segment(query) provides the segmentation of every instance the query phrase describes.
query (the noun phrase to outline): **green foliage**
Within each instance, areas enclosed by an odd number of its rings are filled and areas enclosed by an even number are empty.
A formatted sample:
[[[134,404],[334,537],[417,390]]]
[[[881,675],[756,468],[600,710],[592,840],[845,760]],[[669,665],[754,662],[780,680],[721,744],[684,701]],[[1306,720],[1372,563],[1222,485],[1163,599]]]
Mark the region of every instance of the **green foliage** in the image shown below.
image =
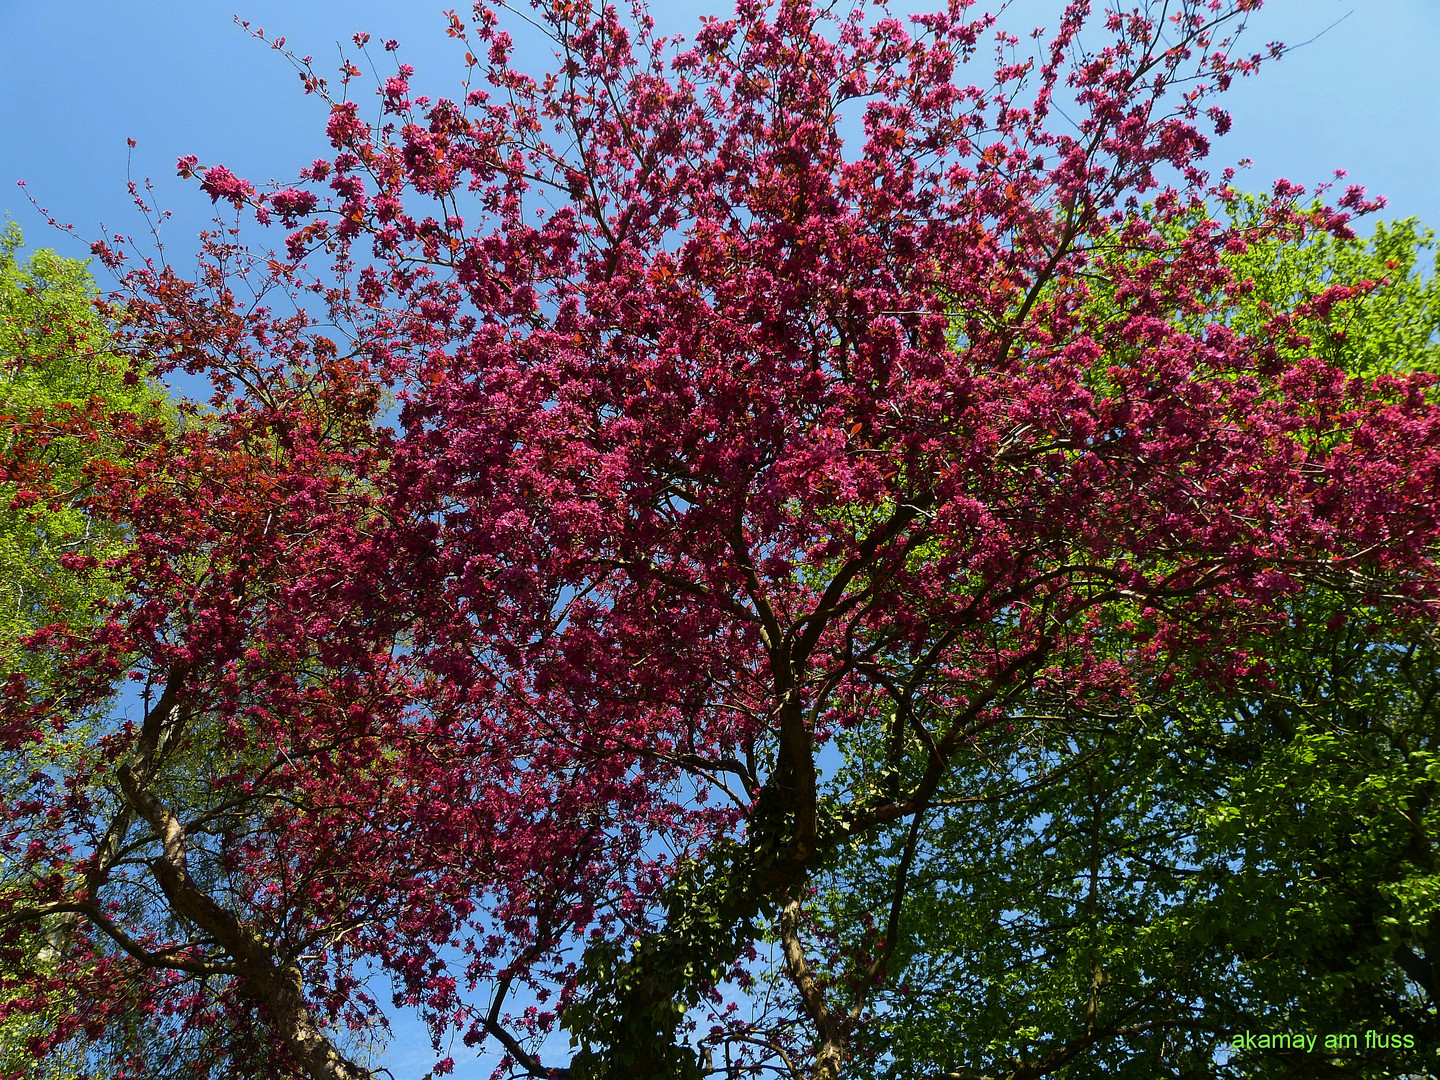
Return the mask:
[[[87,512],[86,499],[94,464],[117,455],[118,448],[93,434],[63,433],[65,422],[98,400],[106,409],[147,418],[163,415],[153,387],[130,373],[129,361],[108,351],[104,324],[92,306],[95,287],[84,263],[41,250],[22,265],[15,256],[22,239],[13,224],[0,238],[0,413],[11,418],[4,426],[7,443],[0,455],[13,472],[0,483],[0,677],[19,670],[38,677],[45,659],[23,649],[21,641],[40,628],[57,623],[75,625],[91,620],[116,589],[101,564],[121,550],[125,539],[118,527]],[[16,446],[17,429],[33,432],[30,446]],[[60,562],[66,556],[91,556],[84,566]],[[19,464],[29,466],[28,476],[12,477]],[[53,436],[47,430],[46,420],[54,420]]]
[[[570,1067],[577,1080],[615,1080],[627,1076],[640,1080],[699,1080],[705,1073],[695,1054],[675,1042],[673,1035],[689,1009],[699,1003],[706,987],[718,984],[724,973],[721,958],[734,956],[740,947],[742,927],[750,929],[748,914],[737,911],[736,876],[724,872],[733,856],[742,865],[748,863],[740,849],[721,848],[702,864],[692,864],[673,881],[668,892],[665,928],[634,941],[628,953],[618,944],[597,939],[585,951],[582,966],[584,985],[597,988],[565,1010],[562,1020],[577,1048]]]
[[[1435,272],[1440,263],[1434,230],[1422,229],[1415,218],[1378,224],[1370,240],[1341,240],[1324,233],[1299,243],[1283,235],[1268,235],[1248,244],[1243,252],[1232,253],[1227,262],[1240,286],[1231,327],[1243,333],[1260,335],[1277,313],[1290,311],[1335,286],[1362,287],[1358,295],[1296,321],[1291,335],[1279,341],[1281,359],[1294,360],[1313,355],[1362,377],[1440,368],[1440,278]],[[1237,224],[1246,225],[1255,218],[1254,197],[1242,197],[1231,213]]]
[[[1223,259],[1228,275],[1209,290],[1193,290],[1179,295],[1175,309],[1164,314],[1171,322],[1201,337],[1215,323],[1269,345],[1280,364],[1315,357],[1362,377],[1440,369],[1440,252],[1434,232],[1413,219],[1378,223],[1370,239],[1342,239],[1321,230],[1297,240],[1293,230],[1265,220],[1262,200],[1239,193],[1225,211],[1232,236]],[[1177,243],[1211,219],[1204,208],[1153,223],[1159,235]],[[1101,326],[1110,321],[1125,303],[1098,283],[1089,300],[1089,316]],[[1150,265],[1147,253],[1118,249],[1108,254],[1110,261]]]
[[[1356,611],[1338,628],[1312,618],[1268,640],[1274,686],[1218,689],[1196,674],[1122,710],[1031,700],[1009,760],[970,759],[933,815],[911,884],[890,983],[872,1023],[860,1029],[873,1076],[1008,1075],[1044,1065],[1063,1077],[1227,1077],[1431,1075],[1419,1052],[1336,1056],[1252,1052],[1229,1059],[1220,1046],[1242,1030],[1410,1034],[1419,1047],[1434,1045],[1433,983],[1425,970],[1437,955],[1437,884],[1432,848],[1440,826],[1433,800],[1440,665],[1432,641],[1377,641],[1376,612]],[[865,846],[828,885],[819,918],[838,927],[889,907],[903,838],[890,835]],[[1327,597],[1310,597],[1304,609],[1313,617],[1335,606]]]

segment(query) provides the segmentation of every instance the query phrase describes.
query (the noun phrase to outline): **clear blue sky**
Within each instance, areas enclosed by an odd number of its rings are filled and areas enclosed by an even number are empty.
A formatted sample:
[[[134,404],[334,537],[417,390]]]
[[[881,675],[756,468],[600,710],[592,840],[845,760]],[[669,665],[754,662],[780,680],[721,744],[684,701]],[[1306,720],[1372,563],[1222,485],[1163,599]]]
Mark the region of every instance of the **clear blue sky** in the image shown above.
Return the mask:
[[[417,86],[431,95],[455,94],[462,51],[443,34],[443,0],[432,4],[401,0],[148,0],[0,0],[0,209],[22,225],[29,243],[83,256],[85,248],[47,228],[14,183],[24,178],[32,196],[87,237],[97,236],[102,222],[112,231],[142,232],[126,191],[128,138],[134,138],[133,175],[156,179],[161,203],[176,212],[165,233],[172,258],[194,248],[194,234],[209,221],[210,201],[173,174],[176,157],[193,153],[206,163],[222,162],[251,181],[293,178],[297,168],[325,151],[323,104],[304,97],[290,65],[234,26],[235,12],[333,70],[339,47],[356,30],[402,41],[401,57],[418,69]],[[1428,225],[1440,223],[1440,0],[1270,0],[1252,22],[1252,41],[1312,42],[1237,88],[1228,98],[1236,125],[1215,151],[1215,167],[1249,156],[1255,164],[1239,181],[1257,190],[1281,176],[1310,186],[1343,167],[1354,181],[1390,198],[1389,216],[1420,216]],[[432,1059],[413,1025],[400,1025],[388,1063],[401,1080],[423,1074]],[[700,12],[727,13],[724,1],[675,0],[655,6],[663,29],[689,31]],[[1053,25],[1063,0],[1017,0],[1004,24],[1023,33],[1034,25]],[[457,1078],[485,1077],[490,1071],[457,1048]],[[898,7],[923,8],[925,0],[907,0]]]
[[[84,251],[47,231],[14,182],[25,178],[34,197],[87,236],[96,236],[98,223],[129,233],[141,228],[125,195],[127,137],[136,138],[133,173],[157,180],[163,202],[177,214],[168,231],[172,252],[185,249],[209,215],[209,200],[173,176],[176,157],[190,152],[256,181],[288,177],[324,148],[322,105],[303,96],[288,63],[242,33],[232,22],[235,12],[332,68],[338,44],[356,30],[402,41],[401,56],[419,70],[418,83],[429,93],[453,93],[460,49],[443,34],[443,0],[433,4],[389,0],[129,0],[122,4],[90,0],[0,1],[0,207],[24,227],[29,242],[83,255]],[[1240,179],[1251,187],[1266,187],[1278,175],[1309,185],[1344,167],[1352,180],[1389,197],[1391,213],[1440,222],[1440,3],[1436,0],[1270,0],[1252,22],[1254,39],[1301,42],[1343,17],[1338,26],[1237,89],[1229,99],[1237,123],[1217,149],[1218,164],[1250,156],[1255,167]],[[1020,0],[1005,21],[1014,28],[1053,23],[1062,0]],[[656,3],[662,26],[688,29],[706,6],[705,0]]]

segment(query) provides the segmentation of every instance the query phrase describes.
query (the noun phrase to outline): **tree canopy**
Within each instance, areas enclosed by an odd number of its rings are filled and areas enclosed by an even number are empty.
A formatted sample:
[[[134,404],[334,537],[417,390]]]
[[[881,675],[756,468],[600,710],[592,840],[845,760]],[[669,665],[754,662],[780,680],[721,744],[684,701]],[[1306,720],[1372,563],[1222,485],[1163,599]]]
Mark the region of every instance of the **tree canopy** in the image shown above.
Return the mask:
[[[916,841],[900,919],[874,932],[896,940],[896,956],[858,1074],[880,1076],[1367,1076],[1434,1075],[1436,1064],[1433,915],[1435,815],[1431,803],[1437,663],[1433,621],[1398,618],[1392,600],[1356,578],[1313,579],[1285,603],[1284,618],[1242,645],[1259,666],[1216,679],[1207,650],[1175,653],[1161,675],[1141,670],[1128,698],[1091,702],[1070,693],[1064,682],[1032,689],[1013,711],[1015,738],[962,762]],[[1206,307],[1205,318],[1239,328],[1254,326],[1277,301],[1293,305],[1338,287],[1357,290],[1344,304],[1296,326],[1295,357],[1318,353],[1352,375],[1436,370],[1439,359],[1433,236],[1403,222],[1377,226],[1372,240],[1269,238],[1225,253],[1234,279],[1252,287]],[[897,834],[856,845],[829,874],[814,910],[828,934],[893,906],[907,838]],[[1316,1048],[1259,1052],[1224,1050],[1240,1032],[1317,1034]],[[847,772],[858,779],[874,766],[877,733],[848,752]],[[1095,627],[1114,647],[1125,639],[1123,607]],[[1231,199],[1230,222],[1254,221],[1255,199]]]
[[[203,420],[163,436],[112,409],[84,412],[74,429],[121,441],[125,461],[97,473],[87,510],[131,539],[106,566],[121,586],[98,620],[29,636],[53,670],[11,679],[0,720],[0,751],[19,762],[57,736],[81,748],[63,768],[33,770],[4,810],[3,856],[25,871],[0,897],[0,933],[13,958],[59,920],[74,928],[53,969],[11,968],[12,1013],[36,1008],[43,980],[64,979],[86,1007],[34,1052],[83,1034],[95,1075],[375,1077],[360,1041],[385,1013],[365,975],[381,970],[436,1040],[495,1050],[501,1073],[583,1080],[923,1071],[960,1076],[1211,1074],[1220,1025],[1305,1011],[1405,1033],[1429,947],[1429,872],[1394,845],[1428,836],[1429,638],[1434,619],[1440,419],[1433,397],[1430,287],[1408,273],[1415,239],[1389,232],[1394,282],[1352,274],[1378,257],[1352,244],[1351,216],[1378,208],[1359,188],[1311,192],[1287,181],[1250,203],[1204,165],[1227,87],[1284,51],[1245,52],[1238,34],[1257,0],[1178,0],[1095,14],[1076,1],[1030,46],[962,3],[911,20],[783,0],[704,20],[692,41],[658,39],[644,10],[540,3],[531,14],[480,5],[448,30],[467,49],[463,95],[416,97],[402,63],[362,110],[357,53],[334,81],[290,57],[326,110],[332,154],[269,189],[187,156],[177,164],[224,213],[192,278],[108,240],[93,250],[122,280],[113,311],[121,348],[159,369],[204,375],[216,389]],[[512,68],[512,22],[523,13],[554,40],[556,68],[539,79]],[[94,719],[128,678],[143,688],[132,718]],[[250,227],[283,231],[283,241],[248,246]],[[1296,936],[1277,960],[1266,933]]]
[[[6,414],[5,476],[12,496],[0,512],[0,676],[33,668],[44,656],[18,647],[30,633],[56,623],[80,625],[94,620],[97,604],[111,591],[101,575],[89,572],[117,550],[123,534],[117,525],[88,515],[84,501],[93,477],[87,470],[98,460],[117,451],[91,438],[97,430],[81,418],[87,409],[127,410],[142,418],[159,415],[154,389],[141,380],[126,378],[129,362],[109,350],[104,324],[91,305],[97,290],[83,263],[38,250],[23,265],[15,258],[22,238],[13,224],[0,239],[0,407]]]

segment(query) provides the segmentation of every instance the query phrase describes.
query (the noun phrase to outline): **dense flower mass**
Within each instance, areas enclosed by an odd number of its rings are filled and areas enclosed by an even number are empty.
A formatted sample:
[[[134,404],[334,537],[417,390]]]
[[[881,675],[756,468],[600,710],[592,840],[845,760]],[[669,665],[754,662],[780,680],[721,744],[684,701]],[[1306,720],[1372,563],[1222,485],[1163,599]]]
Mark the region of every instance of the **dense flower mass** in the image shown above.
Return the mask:
[[[63,922],[65,950],[11,985],[37,997],[57,979],[82,988],[83,1007],[36,1052],[83,1033],[106,1076],[152,1075],[160,1044],[196,1075],[370,1077],[348,1039],[380,1011],[358,973],[378,965],[441,1039],[495,1047],[505,1068],[533,1076],[684,1078],[786,1060],[817,1080],[844,1076],[895,946],[895,923],[813,934],[806,905],[815,876],[860,838],[919,835],[929,810],[951,798],[957,759],[1010,745],[1020,700],[1050,692],[1076,703],[1126,703],[1196,653],[1215,681],[1265,675],[1249,644],[1313,587],[1357,590],[1412,618],[1434,611],[1440,432],[1431,376],[1398,370],[1357,376],[1324,359],[1305,336],[1373,291],[1371,281],[1285,299],[1249,322],[1232,316],[1249,289],[1231,259],[1257,243],[1349,234],[1349,217],[1376,207],[1354,188],[1331,207],[1289,183],[1223,222],[1209,212],[1239,197],[1203,171],[1209,135],[1230,125],[1215,97],[1263,62],[1234,39],[1256,0],[1181,0],[1098,14],[1071,2],[1036,50],[960,2],[925,16],[744,0],[685,41],[658,38],[644,9],[537,4],[557,65],[539,80],[511,67],[513,13],[481,4],[448,31],[466,47],[466,92],[455,101],[414,96],[404,64],[380,85],[378,120],[296,57],[307,90],[328,101],[331,155],[271,192],[190,156],[178,164],[212,200],[284,229],[283,253],[254,251],[219,229],[194,280],[100,244],[128,291],[109,308],[135,352],[212,380],[216,397],[163,438],[103,409],[82,419],[133,448],[128,464],[95,463],[90,511],[131,529],[133,549],[105,564],[125,594],[101,624],[52,637],[65,671],[44,693],[12,679],[0,724],[7,753],[70,739],[77,748],[12,786],[0,842],[28,876],[0,895],[5,948],[26,949]],[[757,1022],[726,1007],[754,982],[766,933],[790,997]],[[134,721],[87,720],[129,677],[143,690]],[[822,764],[865,745],[876,755],[863,782]],[[568,1063],[540,1048],[557,1024],[573,1038]]]

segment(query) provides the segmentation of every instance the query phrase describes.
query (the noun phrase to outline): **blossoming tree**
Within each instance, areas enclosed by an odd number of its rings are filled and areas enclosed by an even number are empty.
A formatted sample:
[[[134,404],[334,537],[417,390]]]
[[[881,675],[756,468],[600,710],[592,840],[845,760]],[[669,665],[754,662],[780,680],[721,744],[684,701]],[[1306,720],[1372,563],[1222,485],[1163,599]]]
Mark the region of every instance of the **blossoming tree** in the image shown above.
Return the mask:
[[[1356,378],[1294,348],[1296,318],[1323,317],[1362,285],[1294,298],[1248,329],[1202,318],[1238,281],[1221,255],[1260,237],[1336,232],[1372,204],[1355,188],[1327,208],[1284,181],[1245,229],[1210,220],[1203,126],[1229,126],[1214,97],[1261,62],[1233,40],[1255,0],[1174,0],[1097,14],[1075,1],[1030,46],[959,2],[917,18],[745,0],[685,42],[657,38],[647,14],[556,1],[534,9],[556,49],[555,70],[537,80],[512,67],[511,12],[480,5],[449,28],[466,49],[466,91],[454,101],[413,96],[407,66],[383,83],[374,119],[351,96],[360,68],[348,60],[335,84],[295,57],[307,90],[328,102],[332,156],[305,167],[296,186],[262,191],[219,165],[179,162],[212,199],[287,233],[277,252],[215,232],[194,281],[101,242],[95,252],[122,272],[129,300],[114,310],[135,350],[213,380],[212,409],[105,477],[96,507],[135,530],[131,554],[108,564],[127,594],[98,633],[43,632],[31,642],[63,657],[62,690],[40,696],[12,681],[0,729],[6,753],[21,754],[134,672],[145,692],[133,719],[95,728],[80,776],[36,770],[29,795],[6,809],[5,856],[28,869],[0,912],[12,949],[62,916],[79,917],[58,977],[81,986],[88,1010],[54,1038],[102,1039],[108,1076],[158,1069],[156,1042],[105,1039],[112,1017],[144,1000],[170,1063],[213,1073],[350,1078],[372,1075],[347,1035],[380,1013],[361,976],[379,965],[436,1035],[499,1048],[501,1069],[536,1077],[840,1076],[886,970],[930,808],[951,798],[956,762],[1007,745],[1013,703],[1038,686],[1092,701],[1123,698],[1178,650],[1205,641],[1217,680],[1262,663],[1242,647],[1308,582],[1360,582],[1419,616],[1433,603],[1438,425],[1426,375]],[[893,833],[902,841],[881,919],[814,933],[812,875],[855,839]],[[825,775],[826,747],[884,730],[864,777]],[[782,973],[788,997],[746,996],[766,962]],[[1061,1059],[1021,1063],[1013,1075],[1042,1076]],[[571,1036],[561,1061],[545,1038],[559,1025]]]

